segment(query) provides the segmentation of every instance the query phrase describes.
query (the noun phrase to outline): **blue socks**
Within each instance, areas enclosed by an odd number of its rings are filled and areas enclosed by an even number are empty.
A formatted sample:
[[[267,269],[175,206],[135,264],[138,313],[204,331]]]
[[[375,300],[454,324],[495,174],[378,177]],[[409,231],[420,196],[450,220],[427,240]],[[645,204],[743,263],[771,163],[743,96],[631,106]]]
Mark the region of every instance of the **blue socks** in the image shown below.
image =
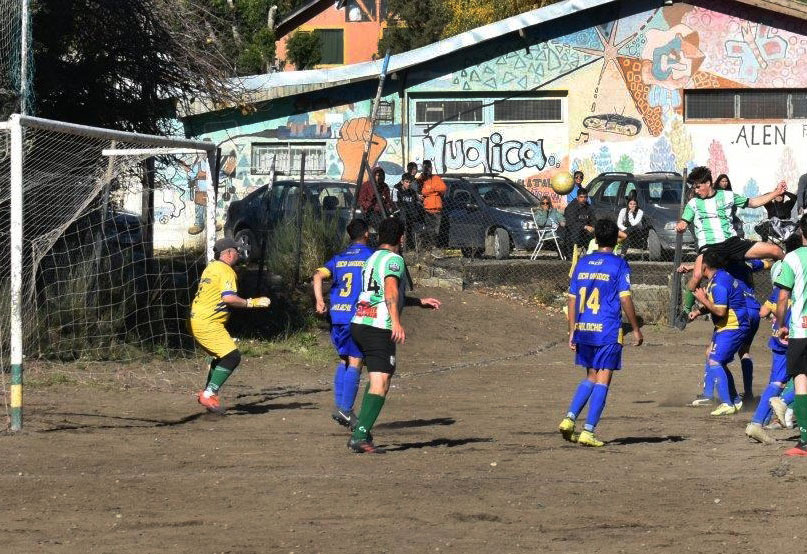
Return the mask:
[[[770,383],[763,392],[759,400],[759,403],[750,422],[762,424],[770,414],[771,410],[769,402],[770,398],[774,397],[779,395],[782,389],[781,385]]]
[[[702,395],[707,398],[714,398],[715,380],[715,374],[712,367],[707,360],[704,367],[704,379],[703,390]]]
[[[594,383],[584,378],[579,384],[572,399],[566,418],[567,417],[573,420],[576,420],[592,393]]]
[[[741,360],[741,365],[743,381],[744,393],[747,397],[752,395],[753,367],[753,361],[751,357],[742,357]]]
[[[340,363],[335,369],[333,385],[334,403],[337,407],[341,408],[341,402],[343,391],[343,386],[346,367],[344,363]]]
[[[360,373],[360,369],[349,365],[343,373],[342,393],[339,405],[341,409],[348,411],[352,411],[359,387],[361,375]]]
[[[721,403],[728,404],[733,404],[733,398],[731,392],[731,388],[729,384],[729,377],[731,373],[725,365],[714,365],[717,363],[710,360],[710,368],[713,374],[718,396]]]
[[[593,386],[590,398],[590,402],[585,425],[584,426],[584,430],[592,432],[598,423],[604,409],[608,392],[608,386],[604,384],[598,383]]]

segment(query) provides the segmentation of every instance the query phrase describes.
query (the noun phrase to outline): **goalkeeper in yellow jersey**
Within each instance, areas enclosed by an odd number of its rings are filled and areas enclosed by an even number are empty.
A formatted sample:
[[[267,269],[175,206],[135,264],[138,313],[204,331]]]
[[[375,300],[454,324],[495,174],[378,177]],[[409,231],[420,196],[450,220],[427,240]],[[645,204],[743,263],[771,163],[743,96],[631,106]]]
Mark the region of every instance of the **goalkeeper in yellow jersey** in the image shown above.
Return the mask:
[[[240,353],[225,327],[231,308],[267,308],[271,300],[266,297],[244,299],[237,295],[237,278],[233,268],[239,259],[238,244],[232,239],[224,238],[217,241],[214,246],[215,260],[211,261],[202,273],[197,293],[192,304],[190,318],[190,329],[197,343],[213,357],[208,375],[205,389],[197,394],[198,402],[211,412],[220,413],[224,412],[219,400],[218,391],[239,364],[241,359]]]

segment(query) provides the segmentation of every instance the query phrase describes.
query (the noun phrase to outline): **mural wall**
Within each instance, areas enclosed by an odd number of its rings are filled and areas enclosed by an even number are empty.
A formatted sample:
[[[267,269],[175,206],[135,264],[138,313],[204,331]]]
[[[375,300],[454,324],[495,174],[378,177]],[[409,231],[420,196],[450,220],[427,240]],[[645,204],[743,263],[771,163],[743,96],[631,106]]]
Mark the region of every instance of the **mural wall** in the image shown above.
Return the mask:
[[[692,123],[684,120],[684,90],[702,89],[807,88],[807,36],[786,30],[794,24],[768,12],[749,11],[734,2],[717,0],[706,7],[677,3],[544,41],[535,36],[527,47],[494,42],[481,45],[453,70],[435,77],[436,67],[424,67],[409,76],[405,99],[395,93],[384,98],[384,118],[376,128],[369,161],[385,168],[393,183],[408,161],[434,160],[439,172],[500,172],[524,183],[536,192],[547,192],[549,179],[557,171],[583,170],[588,181],[602,171],[671,171],[706,164],[717,174],[727,172],[736,191],[752,194],[767,192],[782,178],[794,192],[799,174],[807,173],[807,157],[796,155],[807,147],[807,120],[723,121]],[[262,145],[310,146],[323,154],[318,166],[322,177],[355,180],[364,143],[369,134],[370,96],[358,101],[339,100],[344,87],[277,101],[265,112],[234,119],[226,129],[206,132],[205,116],[196,117],[189,131],[220,144],[225,158],[220,176],[223,191],[218,206],[222,215],[227,204],[268,182],[260,157]],[[563,95],[563,120],[559,123],[496,124],[488,115],[479,123],[443,123],[428,127],[415,124],[415,105],[419,98],[460,100],[480,97],[486,103],[539,89]]]

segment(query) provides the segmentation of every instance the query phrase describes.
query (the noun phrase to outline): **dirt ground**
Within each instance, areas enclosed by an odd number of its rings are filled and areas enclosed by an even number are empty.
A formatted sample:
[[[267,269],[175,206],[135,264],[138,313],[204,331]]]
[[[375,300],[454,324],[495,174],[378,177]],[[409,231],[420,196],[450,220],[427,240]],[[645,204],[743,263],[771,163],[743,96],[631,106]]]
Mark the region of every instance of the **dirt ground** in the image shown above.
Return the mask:
[[[180,372],[170,380],[138,378],[104,384],[51,383],[26,389],[26,431],[0,437],[0,507],[2,552],[485,552],[772,551],[791,548],[804,540],[805,507],[800,488],[807,477],[807,461],[781,457],[795,438],[795,431],[778,431],[776,446],[751,444],[742,434],[750,412],[715,421],[706,409],[684,407],[696,391],[710,326],[696,321],[684,332],[646,327],[646,345],[625,348],[624,370],[616,376],[598,432],[609,444],[600,450],[564,443],[556,431],[582,370],[572,366],[562,313],[471,292],[419,291],[445,301],[442,312],[410,309],[403,315],[409,338],[399,352],[399,371],[375,432],[376,442],[389,448],[386,456],[354,455],[346,450],[347,433],[330,420],[332,364],[288,353],[249,357],[222,392],[231,409],[225,417],[202,414],[191,395],[204,373]],[[763,329],[755,346],[757,394],[766,384],[770,360]]]

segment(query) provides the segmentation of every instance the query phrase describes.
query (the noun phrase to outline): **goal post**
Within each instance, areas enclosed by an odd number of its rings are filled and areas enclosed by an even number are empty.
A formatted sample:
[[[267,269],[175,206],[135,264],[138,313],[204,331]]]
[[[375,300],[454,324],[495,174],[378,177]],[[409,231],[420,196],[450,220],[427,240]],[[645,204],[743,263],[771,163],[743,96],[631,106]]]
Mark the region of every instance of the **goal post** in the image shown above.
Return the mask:
[[[110,130],[15,114],[6,122],[0,122],[0,292],[5,291],[0,307],[8,303],[9,320],[0,323],[0,361],[10,369],[10,429],[19,432],[23,423],[23,364],[26,359],[72,360],[79,359],[133,359],[132,347],[165,353],[194,347],[184,326],[195,278],[212,256],[216,233],[216,145],[210,142]],[[167,230],[174,219],[190,217],[187,210],[199,210],[198,195],[204,186],[204,214],[194,213],[198,225],[184,233],[161,231],[167,238],[160,243],[162,257],[145,255],[143,229],[153,229],[156,218],[138,227],[136,217],[116,207],[138,204],[137,195],[152,194],[159,197],[154,210]],[[144,160],[156,158],[160,184],[151,186],[152,179],[141,179]],[[116,205],[110,216],[110,203]]]

